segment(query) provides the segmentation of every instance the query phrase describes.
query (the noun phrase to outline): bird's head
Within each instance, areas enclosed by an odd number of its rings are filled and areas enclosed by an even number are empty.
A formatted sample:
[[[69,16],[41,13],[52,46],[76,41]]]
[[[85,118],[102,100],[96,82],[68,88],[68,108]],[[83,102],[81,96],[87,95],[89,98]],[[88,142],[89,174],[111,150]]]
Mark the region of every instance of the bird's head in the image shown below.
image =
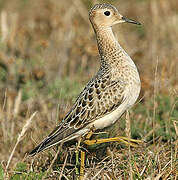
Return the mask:
[[[89,18],[91,22],[94,27],[110,27],[116,24],[121,23],[128,22],[126,23],[131,23],[139,25],[141,25],[140,23],[134,20],[129,19],[121,15],[115,7],[109,4],[97,4],[90,10],[89,14]]]

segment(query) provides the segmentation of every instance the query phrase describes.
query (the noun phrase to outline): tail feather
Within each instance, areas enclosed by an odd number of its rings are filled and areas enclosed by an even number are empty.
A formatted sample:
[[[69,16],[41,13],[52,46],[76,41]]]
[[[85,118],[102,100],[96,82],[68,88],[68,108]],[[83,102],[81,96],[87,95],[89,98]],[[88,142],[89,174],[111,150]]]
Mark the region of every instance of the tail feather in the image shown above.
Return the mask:
[[[29,153],[29,156],[33,156],[40,152],[49,148],[62,142],[67,142],[65,141],[71,140],[77,137],[72,134],[75,133],[76,129],[72,128],[68,128],[64,130],[64,128],[62,132],[57,129],[56,127],[56,131],[54,131],[45,139],[38,145]]]
[[[42,142],[33,149],[29,154],[29,156],[33,156],[42,151],[48,148],[47,144],[47,140],[45,140]]]

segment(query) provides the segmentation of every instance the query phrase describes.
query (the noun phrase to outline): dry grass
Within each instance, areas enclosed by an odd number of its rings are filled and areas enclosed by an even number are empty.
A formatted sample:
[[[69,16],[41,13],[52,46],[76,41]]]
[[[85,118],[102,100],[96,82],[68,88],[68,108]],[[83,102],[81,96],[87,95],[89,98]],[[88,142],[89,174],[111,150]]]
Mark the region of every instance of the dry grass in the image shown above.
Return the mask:
[[[5,178],[8,178],[8,169],[10,164],[15,151],[17,147],[20,142],[20,140],[21,142],[23,138],[31,123],[34,116],[35,116],[36,112],[34,113],[33,113],[31,117],[26,121],[25,125],[24,125],[22,130],[18,136],[17,141],[11,153],[6,166],[5,171]]]
[[[53,162],[56,152],[55,148],[40,154],[33,159],[26,158],[26,154],[49,133],[64,116],[71,106],[84,84],[89,80],[99,67],[97,47],[93,31],[88,19],[88,10],[95,1],[80,0],[60,2],[58,0],[34,1],[7,0],[0,3],[0,85],[0,159],[1,163],[0,170],[0,180],[4,175],[5,166],[10,179],[41,179],[47,177],[51,179],[75,179],[75,147],[72,145],[63,149],[59,154],[57,160]],[[127,1],[121,0],[111,2],[117,6],[123,15],[140,21],[144,26],[140,27],[126,24],[114,27],[114,31],[120,43],[132,57],[137,65],[141,74],[142,86],[141,99],[130,112],[129,121],[126,126],[132,138],[144,139],[149,142],[138,148],[130,148],[114,143],[91,147],[87,147],[86,164],[84,179],[177,179],[177,167],[178,127],[178,58],[177,54],[178,44],[178,14],[178,3],[174,0],[131,0]],[[124,135],[125,123],[124,116],[112,129],[107,136]],[[23,138],[18,140],[18,135],[25,126],[26,119],[30,119],[35,111],[38,111]],[[68,156],[65,160],[66,150]]]

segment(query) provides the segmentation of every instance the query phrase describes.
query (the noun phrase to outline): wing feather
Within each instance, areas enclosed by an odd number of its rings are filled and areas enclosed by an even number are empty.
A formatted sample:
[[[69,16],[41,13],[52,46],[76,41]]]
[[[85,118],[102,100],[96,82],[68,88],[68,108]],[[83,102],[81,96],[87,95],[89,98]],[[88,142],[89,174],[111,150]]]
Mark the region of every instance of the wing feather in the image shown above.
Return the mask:
[[[75,103],[69,112],[58,126],[51,132],[49,136],[40,143],[29,155],[33,155],[41,151],[59,143],[63,140],[68,141],[66,140],[71,139],[71,135],[75,133],[86,126],[93,121],[102,117],[107,114],[111,113],[113,111],[121,104],[124,99],[124,91],[126,84],[125,85],[121,79],[114,80],[116,81],[111,80],[111,73],[108,71],[105,72],[99,71],[95,77],[88,83],[78,97]]]

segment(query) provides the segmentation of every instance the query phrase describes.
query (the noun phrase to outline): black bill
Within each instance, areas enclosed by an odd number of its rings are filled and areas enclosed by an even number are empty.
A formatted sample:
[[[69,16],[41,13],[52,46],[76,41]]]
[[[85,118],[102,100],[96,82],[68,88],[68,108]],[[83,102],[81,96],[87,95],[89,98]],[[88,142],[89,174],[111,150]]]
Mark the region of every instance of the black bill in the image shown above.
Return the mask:
[[[132,23],[135,24],[140,25],[142,24],[134,20],[130,19],[127,18],[123,16],[122,19],[123,20],[128,23]]]

